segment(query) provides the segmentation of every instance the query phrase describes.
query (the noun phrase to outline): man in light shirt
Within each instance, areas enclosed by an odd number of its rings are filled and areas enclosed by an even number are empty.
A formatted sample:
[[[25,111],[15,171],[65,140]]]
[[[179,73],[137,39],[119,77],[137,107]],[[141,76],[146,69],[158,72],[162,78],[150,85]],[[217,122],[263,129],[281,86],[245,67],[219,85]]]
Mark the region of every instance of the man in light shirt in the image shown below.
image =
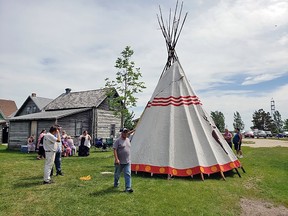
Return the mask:
[[[54,126],[52,126],[47,134],[44,135],[43,144],[43,146],[45,151],[46,159],[45,157],[44,175],[44,179],[43,184],[50,184],[52,183],[50,175],[54,163],[56,151],[58,146],[57,147],[57,142],[60,142],[61,140],[61,139],[58,127]],[[56,134],[56,138],[55,136]]]

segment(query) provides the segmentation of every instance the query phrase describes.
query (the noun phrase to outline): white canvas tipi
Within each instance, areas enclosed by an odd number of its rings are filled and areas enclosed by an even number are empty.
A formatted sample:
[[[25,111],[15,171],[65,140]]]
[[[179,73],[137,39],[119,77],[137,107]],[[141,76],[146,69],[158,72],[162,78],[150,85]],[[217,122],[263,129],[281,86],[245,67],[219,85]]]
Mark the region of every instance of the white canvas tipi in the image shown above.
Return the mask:
[[[176,34],[180,20],[174,17],[173,23],[178,23],[178,26],[168,27],[172,33],[166,32],[162,17],[158,20],[167,44],[168,53],[168,61],[155,90],[140,119],[131,143],[131,149],[132,171],[153,173],[158,174],[168,174],[168,176],[192,176],[200,173],[203,179],[203,174],[210,174],[220,172],[224,178],[223,172],[235,169],[240,177],[237,167],[241,167],[240,162],[235,155],[219,131],[215,126],[213,121],[210,117],[204,110],[201,102],[191,87],[179,62],[174,49],[185,20],[183,22],[179,33]]]

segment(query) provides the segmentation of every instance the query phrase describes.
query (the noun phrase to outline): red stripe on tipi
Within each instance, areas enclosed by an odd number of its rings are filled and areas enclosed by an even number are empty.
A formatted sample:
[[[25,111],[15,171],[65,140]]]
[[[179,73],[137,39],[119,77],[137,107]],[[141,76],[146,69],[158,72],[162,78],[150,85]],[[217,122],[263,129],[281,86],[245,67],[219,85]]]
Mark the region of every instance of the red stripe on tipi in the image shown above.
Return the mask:
[[[221,164],[217,164],[210,166],[206,167],[202,166],[198,166],[184,169],[177,169],[172,167],[166,166],[156,166],[144,164],[132,164],[131,167],[132,171],[141,172],[145,172],[157,174],[169,174],[175,176],[190,176],[202,173],[205,174],[209,174],[216,173],[221,171],[224,172],[237,168],[241,167],[241,164],[239,160],[235,160],[235,161],[228,162],[230,163],[219,165]]]
[[[202,104],[197,96],[181,96],[177,97],[171,96],[169,97],[163,98],[165,97],[154,98],[153,101],[149,102],[148,102],[147,106],[148,108],[152,106],[170,106],[170,105],[174,106],[178,106],[187,105],[187,106],[192,105],[202,105]]]

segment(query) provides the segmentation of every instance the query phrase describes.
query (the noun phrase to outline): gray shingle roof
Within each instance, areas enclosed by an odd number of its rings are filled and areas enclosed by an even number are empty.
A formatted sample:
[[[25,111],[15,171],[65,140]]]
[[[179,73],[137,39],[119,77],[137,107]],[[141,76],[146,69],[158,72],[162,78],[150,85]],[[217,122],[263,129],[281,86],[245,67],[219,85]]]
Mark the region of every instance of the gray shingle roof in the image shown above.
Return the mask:
[[[31,97],[30,95],[30,97],[34,102],[39,109],[41,110],[48,104],[52,101],[54,100],[52,99],[40,97]]]
[[[107,97],[105,89],[100,89],[96,90],[93,90],[77,92],[64,93],[62,94],[50,103],[43,109],[47,110],[57,110],[66,109],[83,108],[87,108],[98,107],[103,101]]]
[[[81,109],[75,109],[65,110],[51,111],[41,112],[25,115],[15,117],[8,119],[11,121],[26,120],[30,120],[51,119],[58,119],[74,114],[85,111],[89,110],[91,108],[83,108]]]

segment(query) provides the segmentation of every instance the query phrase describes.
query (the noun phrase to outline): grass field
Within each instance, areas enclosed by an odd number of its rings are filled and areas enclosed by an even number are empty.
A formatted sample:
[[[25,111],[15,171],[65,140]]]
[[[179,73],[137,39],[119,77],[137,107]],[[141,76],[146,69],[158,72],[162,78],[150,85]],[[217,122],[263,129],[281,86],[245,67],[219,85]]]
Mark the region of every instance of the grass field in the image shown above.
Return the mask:
[[[205,177],[205,181],[201,180],[200,175],[193,178],[176,178],[167,181],[166,176],[151,176],[147,174],[132,174],[134,193],[130,194],[122,192],[124,188],[124,180],[122,175],[120,189],[113,189],[113,174],[101,174],[101,172],[114,172],[112,151],[104,152],[92,149],[89,157],[83,158],[76,156],[62,159],[62,166],[65,176],[53,176],[54,184],[49,185],[43,185],[43,174],[44,160],[36,160],[36,154],[27,154],[19,152],[6,150],[6,146],[0,144],[0,215],[79,215],[211,215],[237,215],[241,213],[240,203],[241,198],[261,200],[288,207],[288,148],[255,148],[243,147],[245,157],[241,161],[247,173],[240,171],[242,178],[233,172],[225,173],[226,181],[222,180],[219,173]],[[81,181],[79,177],[91,175],[92,179],[88,181]]]

